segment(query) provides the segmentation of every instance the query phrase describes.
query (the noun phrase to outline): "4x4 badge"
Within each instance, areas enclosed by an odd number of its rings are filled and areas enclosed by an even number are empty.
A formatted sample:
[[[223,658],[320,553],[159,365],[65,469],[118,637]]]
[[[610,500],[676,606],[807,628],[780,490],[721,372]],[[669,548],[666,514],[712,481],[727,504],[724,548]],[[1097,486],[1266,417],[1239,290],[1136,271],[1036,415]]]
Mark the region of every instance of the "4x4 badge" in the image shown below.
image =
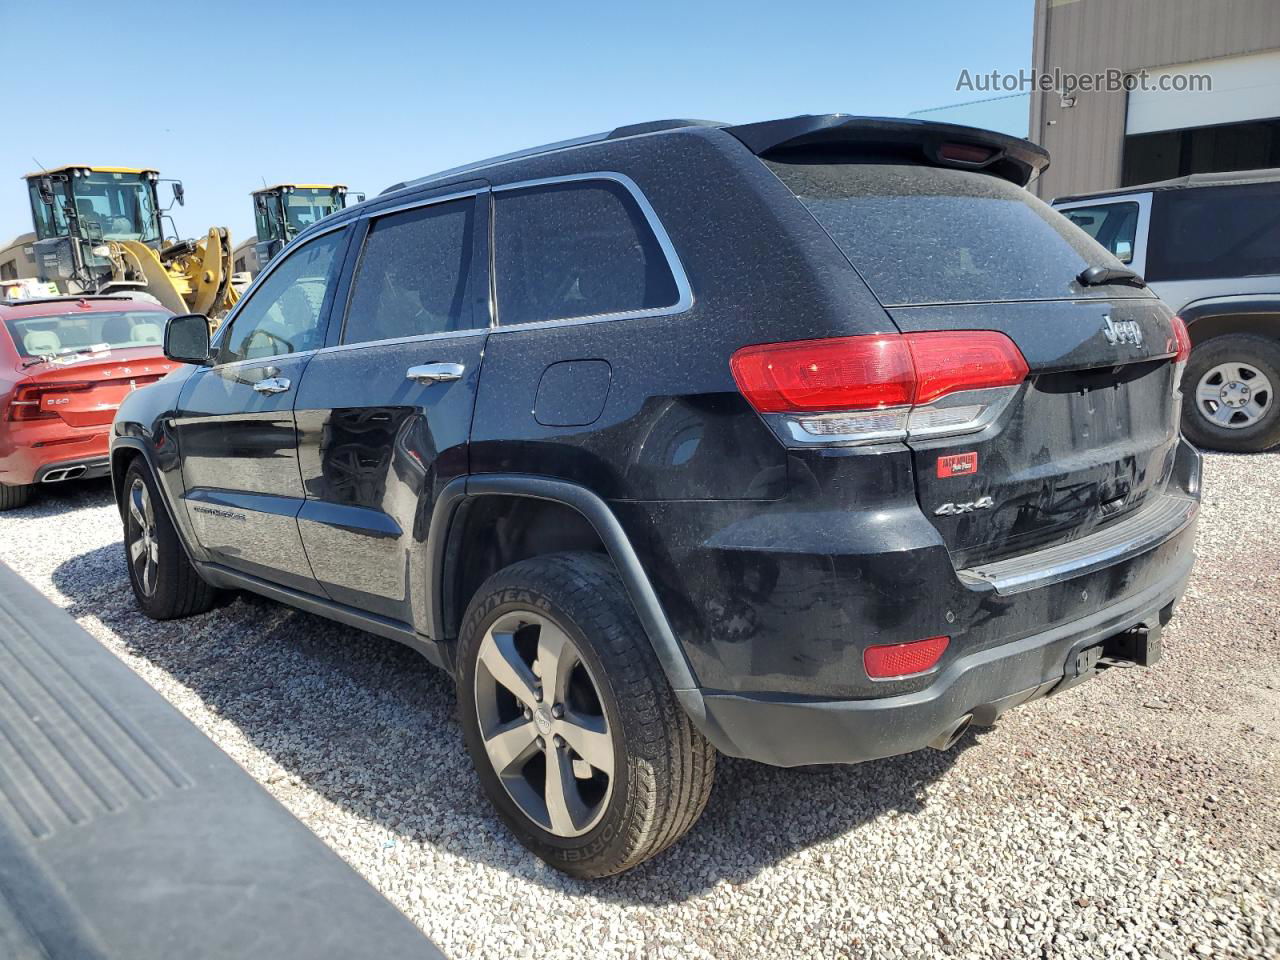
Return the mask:
[[[974,501],[957,503],[953,502],[945,503],[935,510],[935,515],[946,516],[968,513],[976,510],[993,508],[995,504],[992,496],[984,496]]]
[[[1141,328],[1137,321],[1130,320],[1124,321],[1115,321],[1109,313],[1103,317],[1104,322],[1103,333],[1110,345],[1117,345],[1128,343],[1139,346],[1144,342]]]

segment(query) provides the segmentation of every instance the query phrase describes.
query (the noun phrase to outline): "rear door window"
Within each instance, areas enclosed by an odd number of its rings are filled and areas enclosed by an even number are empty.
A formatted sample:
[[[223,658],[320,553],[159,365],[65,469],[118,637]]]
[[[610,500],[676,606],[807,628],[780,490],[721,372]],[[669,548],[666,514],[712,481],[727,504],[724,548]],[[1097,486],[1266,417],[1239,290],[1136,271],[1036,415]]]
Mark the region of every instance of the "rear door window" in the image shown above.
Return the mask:
[[[1132,262],[1139,210],[1139,205],[1134,202],[1123,202],[1084,207],[1076,207],[1063,211],[1067,219],[1084,231],[1124,263]]]
[[[1151,280],[1232,278],[1280,274],[1280,182],[1209,188],[1194,188],[1157,191],[1153,194],[1146,276]]]
[[[495,232],[496,286],[499,320],[502,325],[632,313],[672,307],[680,301],[680,294],[667,257],[643,211],[628,189],[614,180],[589,179],[506,190],[495,193]]]
[[[371,223],[354,277],[343,339],[348,344],[419,336],[457,331],[471,328],[470,280],[472,271],[476,200],[471,197],[433,204],[379,217]]]
[[[915,165],[863,163],[810,163],[765,161],[789,189],[804,203],[885,305],[1004,301],[1115,296],[1116,287],[1081,287],[1074,278],[1090,265],[1121,266],[1117,260],[1067,219],[1022,188],[994,176],[971,171]],[[1122,296],[1142,295],[1130,286]]]

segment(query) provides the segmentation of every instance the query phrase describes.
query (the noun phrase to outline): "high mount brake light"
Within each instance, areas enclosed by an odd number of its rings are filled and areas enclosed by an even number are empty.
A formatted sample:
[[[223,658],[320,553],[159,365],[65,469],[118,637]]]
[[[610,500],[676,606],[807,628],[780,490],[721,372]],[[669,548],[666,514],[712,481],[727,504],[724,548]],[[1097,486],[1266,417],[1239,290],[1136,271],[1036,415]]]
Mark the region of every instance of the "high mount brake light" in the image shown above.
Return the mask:
[[[858,336],[748,346],[736,351],[729,364],[739,390],[759,413],[780,418],[794,440],[813,443],[854,443],[973,432],[990,423],[1030,372],[1024,358],[1009,336],[995,331],[941,331],[916,333]]]
[[[45,409],[42,405],[45,395],[81,392],[91,389],[93,384],[86,382],[70,382],[68,383],[34,384],[21,385],[16,388],[8,406],[7,419],[11,421],[29,421],[49,419],[56,419],[59,415],[53,410]]]

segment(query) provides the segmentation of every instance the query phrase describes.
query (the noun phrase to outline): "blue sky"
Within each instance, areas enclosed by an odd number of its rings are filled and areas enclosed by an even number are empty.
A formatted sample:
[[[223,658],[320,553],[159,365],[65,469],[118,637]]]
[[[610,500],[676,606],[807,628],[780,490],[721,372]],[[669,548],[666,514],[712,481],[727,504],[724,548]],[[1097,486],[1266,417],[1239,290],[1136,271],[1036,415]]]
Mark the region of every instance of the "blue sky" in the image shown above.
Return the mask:
[[[1030,66],[1033,0],[921,0],[917,2],[651,2],[627,4],[538,3],[290,2],[227,0],[211,5],[108,4],[70,0],[0,0],[10,98],[0,148],[0,246],[32,227],[21,176],[38,162],[152,166],[186,184],[187,206],[173,210],[180,233],[194,236],[214,224],[229,226],[237,243],[252,231],[251,189],[279,181],[345,182],[372,195],[394,182],[514,149],[656,118],[689,117],[738,122],[815,112],[897,115],[974,98],[955,89],[960,70],[1013,72]]]

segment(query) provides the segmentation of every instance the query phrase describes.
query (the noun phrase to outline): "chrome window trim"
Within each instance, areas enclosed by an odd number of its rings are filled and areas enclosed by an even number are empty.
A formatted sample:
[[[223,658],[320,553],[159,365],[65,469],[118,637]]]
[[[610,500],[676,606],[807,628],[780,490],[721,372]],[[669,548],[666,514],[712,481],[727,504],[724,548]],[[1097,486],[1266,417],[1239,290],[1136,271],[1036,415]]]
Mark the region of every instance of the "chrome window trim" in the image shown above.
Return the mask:
[[[678,292],[678,302],[669,306],[552,319],[503,325],[499,311],[496,264],[499,253],[496,247],[496,228],[490,245],[494,298],[491,320],[493,333],[515,330],[525,330],[627,319],[668,316],[686,312],[692,307],[694,298],[684,266],[674,245],[652,206],[637,184],[627,175],[614,171],[593,171],[493,185],[492,194],[559,184],[597,180],[611,181],[621,185],[635,200],[666,259]],[[496,225],[499,204],[494,200],[493,219]]]
[[[345,341],[350,304],[367,244],[369,233],[375,220],[385,216],[442,203],[469,198],[473,201],[481,195],[490,192],[491,187],[476,187],[437,196],[410,201],[363,214],[351,221],[358,226],[364,224],[365,228],[351,275],[341,313],[338,344],[319,349],[317,353],[326,353],[347,349],[355,349],[366,346],[407,343],[488,332],[489,326],[471,327],[455,331],[443,331],[406,337],[374,340],[365,340],[349,343]]]
[[[368,340],[351,343],[340,343],[315,350],[316,355],[322,355],[381,346],[407,345],[425,342],[483,335],[491,332],[489,327],[473,327],[454,331],[446,331],[396,338],[376,340]]]
[[[259,286],[287,259],[285,253],[289,245],[285,247],[251,283],[234,307],[223,320],[210,343],[211,351],[220,350],[223,341],[239,315],[249,302]],[[305,238],[297,247],[297,250],[321,237],[346,228],[356,221],[347,220],[318,230]],[[252,361],[241,360],[218,364],[212,364],[206,369],[214,369]],[[298,356],[305,353],[311,353],[315,351],[303,351],[279,356],[281,358]]]
[[[384,216],[417,208],[469,197],[475,197],[488,190],[480,187],[455,192],[427,198],[409,201],[389,207],[367,212],[351,222],[358,222],[362,220],[373,221]]]

